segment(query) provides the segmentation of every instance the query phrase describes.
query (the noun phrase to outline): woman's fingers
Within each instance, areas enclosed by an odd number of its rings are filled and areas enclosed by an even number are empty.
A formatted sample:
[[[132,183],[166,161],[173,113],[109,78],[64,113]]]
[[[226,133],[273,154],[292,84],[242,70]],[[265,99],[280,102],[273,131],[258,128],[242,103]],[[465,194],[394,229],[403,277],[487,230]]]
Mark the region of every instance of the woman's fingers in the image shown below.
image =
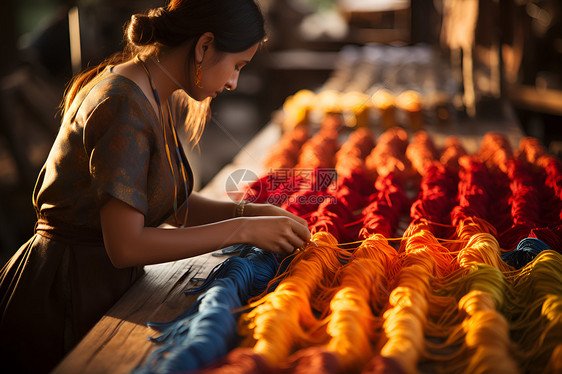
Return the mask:
[[[298,220],[304,227],[308,228],[308,222],[304,219],[302,218],[297,216]]]
[[[288,241],[291,245],[293,249],[297,248],[302,247],[305,242],[300,236],[296,235],[292,235],[289,239],[288,237]]]
[[[288,216],[296,221],[302,225],[303,225],[306,227],[308,227],[308,222],[304,219],[290,212],[284,210]]]
[[[292,253],[296,248],[302,247],[304,243],[310,239],[310,232],[307,227],[292,219],[290,219],[290,229],[284,239],[290,247],[288,253]]]
[[[284,240],[282,240],[280,244],[279,242],[279,246],[282,252],[286,254],[290,254],[293,253],[296,247],[288,241]]]
[[[292,225],[292,229],[298,236],[302,241],[307,241],[310,239],[311,235],[309,230],[306,224],[304,225],[300,224],[300,223],[293,220]]]
[[[292,218],[302,225],[306,227],[308,227],[308,222],[304,219],[300,217],[289,212],[286,213],[289,213],[291,218]]]
[[[280,234],[276,237],[275,241],[281,252],[288,254],[293,253],[296,248],[301,247],[306,240],[310,237],[310,233],[307,227],[301,224],[295,220],[289,217],[284,217],[280,219],[278,228],[281,228]]]
[[[253,218],[257,225],[248,226],[250,242],[260,248],[266,249],[273,252],[285,254],[294,252],[295,248],[302,247],[304,243],[310,239],[311,235],[307,226],[287,215],[282,215],[278,216],[262,216]]]

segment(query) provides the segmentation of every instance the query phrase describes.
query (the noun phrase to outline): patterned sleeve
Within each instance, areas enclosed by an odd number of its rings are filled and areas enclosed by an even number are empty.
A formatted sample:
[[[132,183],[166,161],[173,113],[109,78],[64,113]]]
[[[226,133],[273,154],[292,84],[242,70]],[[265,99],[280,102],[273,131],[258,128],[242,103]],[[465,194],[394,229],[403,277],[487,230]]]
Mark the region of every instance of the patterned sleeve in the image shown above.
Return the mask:
[[[127,97],[119,96],[110,96],[95,107],[87,119],[84,126],[84,142],[85,150],[89,158],[89,168],[93,186],[98,198],[100,207],[111,197],[117,198],[141,212],[146,216],[148,208],[147,193],[147,180],[151,151],[153,147],[154,135],[151,120],[146,111],[137,103]]]

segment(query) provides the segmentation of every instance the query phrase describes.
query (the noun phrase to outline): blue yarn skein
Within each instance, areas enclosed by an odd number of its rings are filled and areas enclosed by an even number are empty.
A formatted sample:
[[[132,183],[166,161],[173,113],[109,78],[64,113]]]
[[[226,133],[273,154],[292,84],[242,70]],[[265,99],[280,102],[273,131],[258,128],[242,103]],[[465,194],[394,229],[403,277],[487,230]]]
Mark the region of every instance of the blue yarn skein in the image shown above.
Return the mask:
[[[520,269],[530,262],[541,252],[545,250],[550,250],[550,247],[545,243],[539,239],[529,237],[521,240],[518,244],[515,250],[508,252],[502,254],[501,257],[503,261],[517,269]]]
[[[236,346],[238,341],[237,328],[237,316],[231,312],[233,308],[242,307],[240,301],[232,291],[235,286],[231,278],[220,279],[216,287],[212,287],[207,293],[200,306],[200,311],[185,320],[181,320],[171,325],[154,341],[162,344],[151,353],[145,365],[133,373],[152,373],[157,374],[195,370],[225,355]]]
[[[236,271],[241,273],[239,277],[246,280],[250,287],[247,287],[249,294],[241,294],[240,297],[245,304],[249,298],[259,295],[264,291],[268,283],[273,277],[279,268],[279,264],[274,254],[246,245],[240,249],[244,257],[232,257],[219,264],[213,268],[201,286],[183,292],[186,294],[196,294],[206,291],[216,280]],[[203,295],[201,295],[192,306],[170,321],[166,322],[155,322],[149,321],[146,325],[161,331],[176,322],[184,319],[197,312]],[[240,286],[239,291],[244,291],[246,288]],[[273,276],[271,274],[273,270]]]
[[[198,293],[206,290],[188,310],[169,322],[149,322],[148,325],[161,329],[161,334],[151,340],[162,345],[152,352],[144,365],[133,370],[133,374],[155,374],[195,370],[225,355],[238,344],[240,338],[237,333],[238,313],[231,312],[245,305],[250,297],[258,295],[265,290],[268,283],[276,274],[279,264],[272,254],[252,247],[245,257],[231,257],[212,270],[209,276],[201,286],[185,292],[189,293]]]

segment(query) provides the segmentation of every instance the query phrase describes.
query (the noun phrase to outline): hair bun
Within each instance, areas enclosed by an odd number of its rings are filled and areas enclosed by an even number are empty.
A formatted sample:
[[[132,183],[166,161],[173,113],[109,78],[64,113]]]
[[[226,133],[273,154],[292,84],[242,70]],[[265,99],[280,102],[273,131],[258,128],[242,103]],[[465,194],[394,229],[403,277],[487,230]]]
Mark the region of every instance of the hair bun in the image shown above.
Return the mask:
[[[155,17],[151,14],[134,14],[131,18],[130,22],[127,28],[127,37],[128,41],[134,45],[139,46],[151,44],[155,41],[155,35],[154,19]]]
[[[166,16],[166,14],[169,12],[163,7],[159,7],[157,8],[151,9],[148,14],[149,16],[150,17],[154,19]]]

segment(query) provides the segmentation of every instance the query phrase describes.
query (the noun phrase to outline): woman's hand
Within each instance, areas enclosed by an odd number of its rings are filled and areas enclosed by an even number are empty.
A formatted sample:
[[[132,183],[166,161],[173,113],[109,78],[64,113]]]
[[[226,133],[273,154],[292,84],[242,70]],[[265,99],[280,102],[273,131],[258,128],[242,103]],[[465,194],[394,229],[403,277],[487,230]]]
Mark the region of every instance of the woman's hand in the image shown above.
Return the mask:
[[[293,215],[296,219],[289,216],[292,213],[286,212],[288,215],[283,214],[267,216],[259,216],[239,218],[248,221],[240,228],[245,232],[242,234],[245,242],[251,244],[261,249],[280,254],[290,254],[297,248],[303,246],[306,241],[310,240],[310,232],[305,221]]]
[[[259,248],[282,254],[289,254],[293,252],[295,248],[302,247],[306,241],[310,240],[311,235],[308,226],[307,221],[279,207],[269,204],[248,203],[245,208],[245,216],[251,218],[250,240],[248,242]]]

